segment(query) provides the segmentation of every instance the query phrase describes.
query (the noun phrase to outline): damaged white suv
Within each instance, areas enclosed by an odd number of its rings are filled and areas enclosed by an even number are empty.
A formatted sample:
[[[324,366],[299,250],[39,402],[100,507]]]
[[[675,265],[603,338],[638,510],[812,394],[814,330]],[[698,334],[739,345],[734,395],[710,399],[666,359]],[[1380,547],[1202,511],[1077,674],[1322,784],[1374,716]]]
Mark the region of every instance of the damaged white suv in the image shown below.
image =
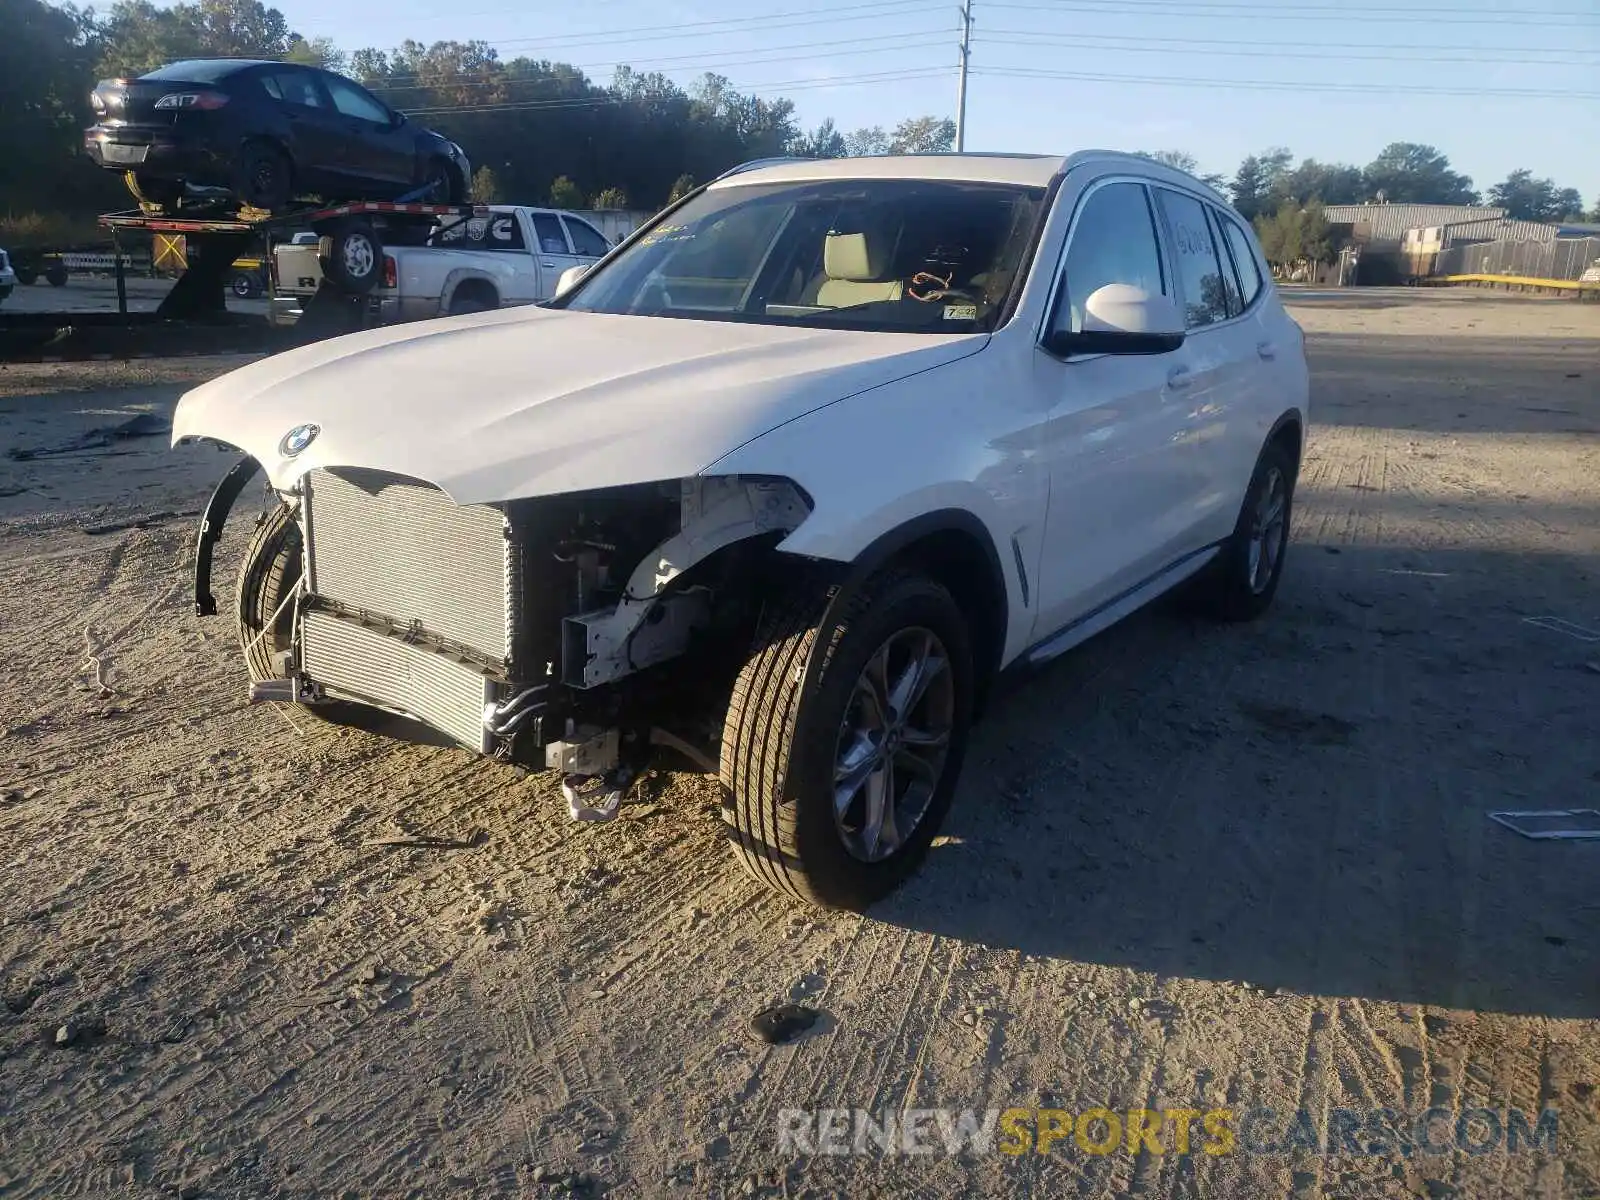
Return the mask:
[[[1282,570],[1309,402],[1302,334],[1281,306],[1248,225],[1203,183],[1139,157],[1091,151],[1067,157],[952,155],[755,163],[730,173],[660,215],[549,304],[348,335],[269,358],[189,392],[176,411],[174,437],[220,440],[244,453],[207,508],[197,556],[196,607],[212,613],[211,554],[229,509],[258,468],[273,492],[242,567],[236,608],[255,698],[297,702],[330,715],[393,713],[509,764],[560,770],[574,816],[610,817],[653,746],[667,745],[721,773],[732,840],[747,869],[772,886],[825,905],[861,907],[890,890],[920,861],[949,807],[973,720],[1000,669],[1055,656],[1180,583],[1223,619],[1252,618],[1269,605]]]

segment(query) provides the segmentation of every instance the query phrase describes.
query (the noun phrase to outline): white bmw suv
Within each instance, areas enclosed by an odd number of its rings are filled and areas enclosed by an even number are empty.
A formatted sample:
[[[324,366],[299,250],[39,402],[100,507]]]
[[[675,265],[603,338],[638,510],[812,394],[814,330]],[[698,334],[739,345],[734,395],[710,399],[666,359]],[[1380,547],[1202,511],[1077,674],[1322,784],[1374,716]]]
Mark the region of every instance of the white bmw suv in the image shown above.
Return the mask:
[[[236,612],[255,699],[297,702],[337,721],[384,717],[406,736],[442,737],[515,766],[558,769],[574,817],[609,818],[652,749],[664,745],[720,774],[735,851],[757,878],[813,903],[860,908],[889,891],[920,861],[950,805],[972,724],[1001,669],[1058,655],[1178,584],[1221,619],[1252,618],[1269,606],[1281,576],[1309,406],[1302,333],[1282,308],[1249,225],[1196,179],[1139,157],[1096,151],[1062,157],[949,155],[755,163],[725,175],[661,214],[550,303],[342,336],[267,359],[190,391],[177,409],[174,437],[219,440],[243,452],[204,514],[194,586],[198,612],[212,614],[211,553],[228,512],[257,469],[269,490],[237,587]]]

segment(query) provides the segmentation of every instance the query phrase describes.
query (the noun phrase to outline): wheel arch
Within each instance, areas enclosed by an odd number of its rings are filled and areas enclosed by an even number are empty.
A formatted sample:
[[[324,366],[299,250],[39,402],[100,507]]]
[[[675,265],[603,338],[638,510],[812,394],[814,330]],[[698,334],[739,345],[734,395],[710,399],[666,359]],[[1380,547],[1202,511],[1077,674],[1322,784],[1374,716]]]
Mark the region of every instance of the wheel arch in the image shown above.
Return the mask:
[[[492,302],[491,307],[498,308],[504,301],[499,280],[487,272],[477,268],[455,268],[447,275],[441,289],[439,308],[441,313],[446,313],[464,284],[470,290],[480,290],[487,293]]]
[[[844,607],[866,581],[891,564],[915,566],[948,590],[970,623],[976,671],[975,713],[981,716],[991,685],[1001,666],[1010,619],[1010,600],[1001,558],[989,531],[980,518],[966,509],[949,507],[920,514],[879,535],[842,569],[840,583],[829,607]]]
[[[1291,453],[1297,473],[1302,460],[1306,433],[1304,416],[1298,407],[1291,407],[1283,412],[1271,426],[1263,443],[1263,447],[1278,442],[1282,442]]]

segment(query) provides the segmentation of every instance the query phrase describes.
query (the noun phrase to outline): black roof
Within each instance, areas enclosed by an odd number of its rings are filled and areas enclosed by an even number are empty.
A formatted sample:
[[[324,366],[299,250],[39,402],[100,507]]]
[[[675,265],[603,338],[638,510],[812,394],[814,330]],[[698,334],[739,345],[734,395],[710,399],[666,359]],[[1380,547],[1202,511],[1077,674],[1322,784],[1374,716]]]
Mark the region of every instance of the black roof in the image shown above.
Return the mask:
[[[267,65],[284,65],[275,61],[243,58],[210,58],[185,60],[167,64],[138,78],[142,79],[205,83],[213,82],[249,68]]]

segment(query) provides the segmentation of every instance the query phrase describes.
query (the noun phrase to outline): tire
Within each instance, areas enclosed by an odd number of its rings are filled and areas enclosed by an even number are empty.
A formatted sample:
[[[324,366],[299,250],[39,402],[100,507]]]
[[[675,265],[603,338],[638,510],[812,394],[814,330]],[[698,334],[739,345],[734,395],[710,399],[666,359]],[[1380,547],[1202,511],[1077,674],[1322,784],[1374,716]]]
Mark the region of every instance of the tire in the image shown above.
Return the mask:
[[[237,297],[243,299],[253,298],[260,293],[261,289],[254,275],[248,272],[236,272],[230,283],[231,292]]]
[[[320,257],[323,274],[346,294],[363,295],[374,289],[380,281],[383,270],[383,248],[371,223],[361,219],[346,219],[333,224],[326,234],[326,253]]]
[[[453,165],[443,158],[435,158],[429,161],[423,183],[430,188],[424,199],[428,203],[459,205],[467,202],[466,188],[458,172]]]
[[[49,285],[53,287],[63,287],[67,282],[69,273],[66,267],[59,262],[55,262],[45,268],[43,275]]]
[[[1259,456],[1233,532],[1218,555],[1197,580],[1193,597],[1201,611],[1218,620],[1236,622],[1259,618],[1270,606],[1280,582],[1290,537],[1293,497],[1297,471],[1293,454],[1281,441],[1273,440],[1266,445]],[[1280,519],[1263,531],[1260,523],[1275,507],[1268,497],[1275,493],[1281,500]]]
[[[947,812],[965,752],[974,699],[974,669],[967,621],[946,589],[924,576],[891,569],[870,580],[842,605],[818,579],[791,581],[773,592],[786,597],[769,608],[760,621],[754,650],[736,681],[721,740],[720,778],[727,792],[724,813],[737,856],[751,875],[776,890],[824,907],[862,910],[894,889],[918,867]],[[902,745],[891,760],[906,778],[861,773],[883,753],[859,733],[873,709],[862,691],[867,666],[887,649],[889,686],[906,680],[906,653],[926,646],[944,661],[900,729],[943,730],[944,747]],[[921,804],[920,820],[901,810],[896,847],[874,859],[866,806],[875,789],[874,778],[901,794],[913,810]],[[856,772],[859,787],[840,820],[834,814],[835,771],[841,756],[863,760]],[[908,755],[931,766],[931,775],[910,771]]]
[[[234,192],[242,202],[250,207],[272,212],[286,208],[293,194],[293,169],[289,158],[275,145],[259,140],[245,143],[234,169]]]
[[[293,606],[283,603],[299,582],[303,564],[301,533],[290,506],[282,503],[261,518],[248,545],[238,581],[236,612],[237,628],[252,683],[281,677],[276,661],[278,655],[292,647],[294,616]],[[270,631],[260,636],[275,612],[278,616]]]
[[[124,174],[124,181],[130,193],[142,204],[152,205],[166,213],[176,209],[184,193],[184,186],[181,181],[157,177],[129,171]]]
[[[19,284],[23,286],[31,286],[35,284],[38,278],[38,270],[33,267],[16,266],[15,273]]]
[[[453,296],[446,314],[452,316],[489,311],[499,307],[493,298],[484,296],[479,289],[471,288],[464,295],[459,292]]]

